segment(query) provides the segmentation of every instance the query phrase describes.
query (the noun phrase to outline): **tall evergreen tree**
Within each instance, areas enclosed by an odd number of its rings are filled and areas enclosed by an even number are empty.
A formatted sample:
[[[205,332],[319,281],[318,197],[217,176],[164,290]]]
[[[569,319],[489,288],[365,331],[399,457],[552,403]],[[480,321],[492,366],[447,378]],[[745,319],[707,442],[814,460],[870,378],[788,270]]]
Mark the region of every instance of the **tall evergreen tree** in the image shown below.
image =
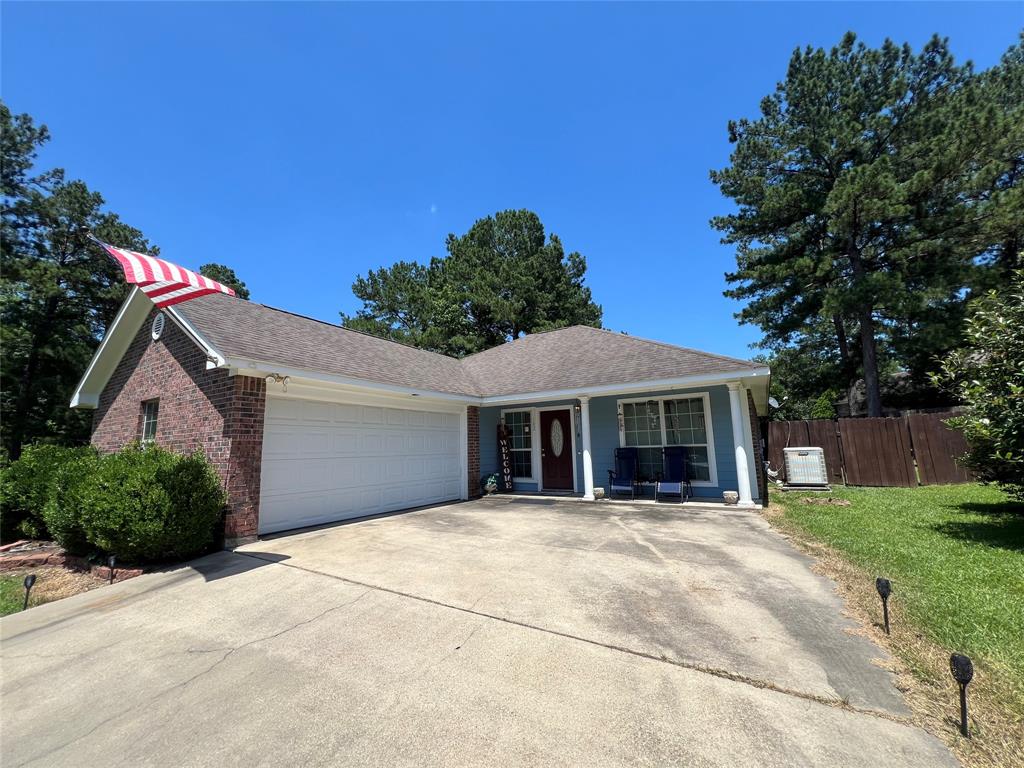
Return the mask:
[[[63,443],[83,442],[89,435],[89,414],[68,409],[68,401],[100,337],[128,292],[119,267],[85,236],[89,230],[104,241],[141,251],[156,252],[139,231],[121,221],[116,214],[103,210],[104,200],[80,181],[67,181],[59,168],[36,174],[34,166],[38,149],[50,138],[46,126],[37,126],[29,115],[14,115],[0,102],[0,132],[2,136],[3,215],[0,236],[0,440],[11,457],[18,457],[25,442],[40,440]]]
[[[723,242],[737,245],[737,269],[726,277],[734,286],[725,294],[748,302],[737,316],[762,327],[767,345],[789,343],[812,325],[828,320],[835,329],[834,345],[848,375],[858,362],[866,385],[869,415],[880,415],[879,344],[888,342],[918,369],[958,342],[966,290],[977,282],[994,237],[1009,237],[1021,215],[1017,173],[1021,152],[1022,103],[1016,71],[1020,56],[1012,51],[1003,62],[1008,72],[990,76],[997,84],[975,76],[970,65],[956,66],[945,41],[934,37],[919,53],[887,41],[878,50],[865,47],[850,33],[831,51],[810,48],[794,52],[785,78],[761,104],[761,117],[729,123],[729,140],[735,144],[730,166],[710,175],[740,210],[711,221],[724,234]],[[859,356],[851,354],[852,339],[859,341]]]
[[[247,300],[251,297],[246,285],[237,275],[233,269],[224,265],[215,263],[210,263],[201,266],[199,270],[200,274],[235,290],[236,297]]]
[[[433,259],[429,265],[404,261],[357,278],[352,290],[365,304],[354,316],[342,315],[345,326],[448,354],[461,355],[474,353],[526,334],[575,324],[600,325],[602,312],[585,283],[586,259],[576,251],[566,254],[558,235],[547,236],[538,215],[526,210],[506,210],[479,220],[463,236],[449,235],[447,242],[448,257]]]

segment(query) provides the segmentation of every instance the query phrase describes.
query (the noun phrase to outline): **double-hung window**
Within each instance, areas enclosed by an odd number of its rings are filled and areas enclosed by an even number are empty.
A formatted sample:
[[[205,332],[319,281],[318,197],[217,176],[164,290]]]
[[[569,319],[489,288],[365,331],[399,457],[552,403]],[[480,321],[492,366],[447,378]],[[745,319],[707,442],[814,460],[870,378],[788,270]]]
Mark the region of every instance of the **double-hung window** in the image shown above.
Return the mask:
[[[141,441],[144,443],[150,443],[155,441],[156,435],[159,404],[159,400],[151,400],[142,403],[142,420]]]
[[[717,482],[716,473],[710,460],[713,450],[708,399],[706,394],[688,397],[620,401],[620,442],[623,446],[639,448],[639,479],[648,482],[653,481],[663,471],[662,448],[666,446],[682,446],[687,448],[687,475],[693,483],[713,485]]]
[[[504,414],[504,421],[510,432],[510,451],[513,477],[517,479],[532,479],[532,448],[531,411],[511,411]]]

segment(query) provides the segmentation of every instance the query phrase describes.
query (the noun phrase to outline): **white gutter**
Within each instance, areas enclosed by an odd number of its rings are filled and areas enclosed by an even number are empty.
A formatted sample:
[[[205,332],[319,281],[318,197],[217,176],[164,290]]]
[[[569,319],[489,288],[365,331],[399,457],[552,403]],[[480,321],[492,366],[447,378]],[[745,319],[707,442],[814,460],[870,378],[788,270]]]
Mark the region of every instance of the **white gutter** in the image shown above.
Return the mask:
[[[273,374],[355,388],[362,390],[382,391],[394,394],[413,396],[476,405],[480,404],[480,398],[473,396],[441,392],[429,389],[400,386],[363,379],[296,368],[265,361],[258,361],[245,358],[226,360],[222,367],[233,369],[237,374],[262,376]]]
[[[582,396],[591,397],[644,391],[680,389],[712,384],[722,384],[728,381],[748,378],[767,377],[770,369],[766,367],[762,367],[726,374],[698,374],[687,376],[618,384],[605,385],[507,395],[480,397],[479,402],[483,406],[513,404],[551,400],[574,399]]]
[[[226,367],[239,374],[261,376],[273,374],[366,390],[384,391],[393,394],[416,396],[480,406],[493,406],[579,398],[647,391],[680,389],[715,384],[723,384],[729,381],[769,376],[769,368],[764,367],[727,374],[702,374],[653,380],[577,388],[481,397],[384,383],[286,366],[266,361],[233,358],[225,361],[220,367]]]

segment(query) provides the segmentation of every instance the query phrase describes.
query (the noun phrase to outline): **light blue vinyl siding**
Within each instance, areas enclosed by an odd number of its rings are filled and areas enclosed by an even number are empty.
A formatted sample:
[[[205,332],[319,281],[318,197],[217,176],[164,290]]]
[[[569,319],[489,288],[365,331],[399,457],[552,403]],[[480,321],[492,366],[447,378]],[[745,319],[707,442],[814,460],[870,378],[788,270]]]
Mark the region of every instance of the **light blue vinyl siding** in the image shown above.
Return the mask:
[[[481,408],[480,415],[480,462],[482,476],[498,473],[499,463],[497,444],[497,427],[502,411],[524,410],[564,405],[573,415],[574,439],[577,451],[576,474],[576,487],[582,492],[583,487],[580,426],[574,410],[579,401],[573,400],[523,404],[519,406],[505,406]],[[537,491],[539,487],[539,478],[534,478],[532,482],[514,481],[514,491]],[[539,440],[539,435],[534,438]]]
[[[608,488],[608,471],[614,467],[614,449],[619,447],[617,402],[621,399],[680,397],[708,392],[710,403],[711,426],[714,444],[714,456],[717,472],[717,486],[694,485],[694,498],[720,499],[724,490],[738,490],[728,388],[722,385],[699,389],[657,391],[591,398],[590,407],[592,456],[595,486]],[[497,427],[502,410],[515,410],[516,406],[482,407],[480,414],[481,471],[484,476],[498,472]],[[580,425],[575,416],[575,400],[523,404],[522,408],[545,407],[563,404],[573,412],[577,456],[576,479],[577,489],[582,492],[583,487]],[[515,482],[515,490],[537,491],[537,477],[532,483]],[[653,496],[653,487],[645,488],[645,494]],[[751,487],[756,495],[756,484]]]

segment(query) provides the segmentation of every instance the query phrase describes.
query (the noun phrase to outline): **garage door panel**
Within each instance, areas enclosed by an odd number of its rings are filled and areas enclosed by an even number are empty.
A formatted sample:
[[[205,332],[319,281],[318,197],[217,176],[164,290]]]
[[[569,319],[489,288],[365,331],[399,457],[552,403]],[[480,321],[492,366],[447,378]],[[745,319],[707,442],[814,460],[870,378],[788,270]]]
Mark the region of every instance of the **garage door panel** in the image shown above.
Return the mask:
[[[270,532],[363,516],[459,498],[462,489],[458,415],[452,413],[313,401],[268,397],[264,434],[260,519],[260,532]]]
[[[359,446],[359,436],[354,430],[346,428],[341,428],[334,432],[332,436],[332,453],[335,455],[357,455]]]

